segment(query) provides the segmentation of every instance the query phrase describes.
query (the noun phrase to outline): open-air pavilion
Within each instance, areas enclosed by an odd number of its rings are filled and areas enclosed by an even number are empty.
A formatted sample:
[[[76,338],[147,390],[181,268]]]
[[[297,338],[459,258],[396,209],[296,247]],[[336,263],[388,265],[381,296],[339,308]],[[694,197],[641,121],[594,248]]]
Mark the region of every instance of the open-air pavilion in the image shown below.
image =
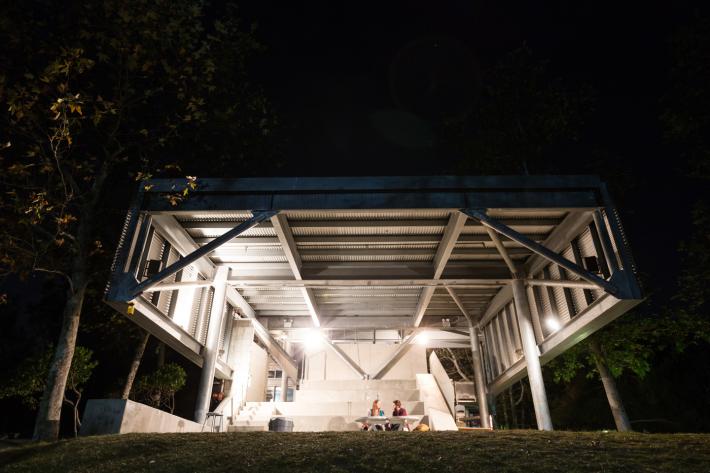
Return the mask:
[[[207,415],[215,379],[222,380],[226,398],[219,407],[227,425],[238,426],[239,417],[285,415],[307,418],[316,400],[328,421],[303,420],[302,430],[339,430],[350,427],[374,396],[397,396],[412,401],[412,410],[443,428],[452,424],[443,417],[454,416],[455,392],[434,356],[427,361],[425,348],[464,348],[471,350],[481,425],[491,427],[487,400],[527,375],[529,379],[538,428],[552,430],[541,366],[627,311],[642,300],[633,262],[617,212],[603,183],[593,176],[520,176],[466,177],[415,177],[201,179],[185,201],[174,207],[167,196],[186,187],[183,180],[154,180],[142,186],[126,218],[105,301],[202,369],[194,420],[201,424]],[[264,382],[269,363],[276,363],[282,375],[278,402],[266,402]]]

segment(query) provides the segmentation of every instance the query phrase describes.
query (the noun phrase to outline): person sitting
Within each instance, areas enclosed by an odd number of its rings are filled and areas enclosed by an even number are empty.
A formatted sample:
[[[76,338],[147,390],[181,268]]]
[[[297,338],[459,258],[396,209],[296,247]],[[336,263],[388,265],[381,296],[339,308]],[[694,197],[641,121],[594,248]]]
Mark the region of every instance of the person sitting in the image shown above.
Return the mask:
[[[408,414],[406,408],[402,407],[402,404],[400,400],[394,400],[393,403],[393,410],[392,417],[398,417],[407,416]],[[399,430],[404,427],[408,427],[409,426],[398,423],[388,424],[388,430],[394,431]]]
[[[367,417],[384,417],[384,410],[380,408],[380,403],[379,398],[373,401],[372,407],[368,411]],[[375,424],[374,426],[375,430],[384,430],[384,426],[380,424]],[[363,430],[370,430],[370,425],[364,422],[363,426]]]

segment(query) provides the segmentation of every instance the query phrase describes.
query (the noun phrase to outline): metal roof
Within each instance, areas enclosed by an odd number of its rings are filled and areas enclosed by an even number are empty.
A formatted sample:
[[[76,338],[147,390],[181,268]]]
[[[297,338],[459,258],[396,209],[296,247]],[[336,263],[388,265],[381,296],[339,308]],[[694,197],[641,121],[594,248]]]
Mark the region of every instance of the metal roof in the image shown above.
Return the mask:
[[[300,210],[283,212],[290,229],[300,257],[304,276],[316,277],[325,272],[341,278],[360,278],[381,275],[393,278],[407,278],[415,274],[427,277],[448,223],[451,209],[368,210],[350,211],[328,210]],[[232,277],[244,281],[293,277],[287,263],[287,257],[271,222],[264,222],[215,250],[209,257],[215,265],[229,265],[232,269]],[[313,290],[320,317],[397,316],[411,315],[416,308],[421,292],[421,287],[412,286],[404,288],[334,288]],[[457,238],[442,277],[484,279],[491,276],[506,279],[509,273],[500,255],[482,225],[469,220]],[[244,290],[243,296],[260,317],[286,318],[311,316],[298,288],[270,287]],[[196,211],[176,216],[176,220],[198,246],[203,246],[250,217],[250,211],[220,212]],[[530,210],[499,209],[490,214],[518,231],[542,243],[557,225],[565,219],[570,212],[552,209]],[[480,315],[488,302],[496,294],[498,285],[485,289],[460,289],[460,297],[471,314]],[[424,317],[460,316],[460,312],[444,288],[436,290]],[[531,256],[531,251],[510,240],[505,242],[512,259],[521,262]]]

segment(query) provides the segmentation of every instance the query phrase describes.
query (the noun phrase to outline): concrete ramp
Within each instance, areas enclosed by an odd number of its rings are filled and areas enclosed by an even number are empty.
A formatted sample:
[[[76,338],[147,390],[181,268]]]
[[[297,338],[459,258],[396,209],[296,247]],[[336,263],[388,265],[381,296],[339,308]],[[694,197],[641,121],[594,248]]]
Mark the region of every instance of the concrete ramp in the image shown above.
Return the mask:
[[[445,399],[440,390],[436,380],[432,374],[417,374],[417,385],[421,394],[421,398],[425,407],[425,413],[428,419],[428,423],[431,430],[442,431],[459,430],[453,417],[450,412]]]

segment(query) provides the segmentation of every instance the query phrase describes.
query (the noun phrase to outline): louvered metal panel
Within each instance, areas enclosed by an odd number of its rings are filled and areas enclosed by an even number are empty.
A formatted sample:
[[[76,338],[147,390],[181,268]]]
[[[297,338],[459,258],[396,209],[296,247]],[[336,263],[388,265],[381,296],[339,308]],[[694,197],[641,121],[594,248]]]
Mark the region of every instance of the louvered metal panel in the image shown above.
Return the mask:
[[[209,324],[211,316],[211,310],[213,301],[214,293],[214,289],[210,287],[206,289],[206,300],[203,306],[204,310],[201,319],[200,323],[198,340],[204,345],[206,341]]]

